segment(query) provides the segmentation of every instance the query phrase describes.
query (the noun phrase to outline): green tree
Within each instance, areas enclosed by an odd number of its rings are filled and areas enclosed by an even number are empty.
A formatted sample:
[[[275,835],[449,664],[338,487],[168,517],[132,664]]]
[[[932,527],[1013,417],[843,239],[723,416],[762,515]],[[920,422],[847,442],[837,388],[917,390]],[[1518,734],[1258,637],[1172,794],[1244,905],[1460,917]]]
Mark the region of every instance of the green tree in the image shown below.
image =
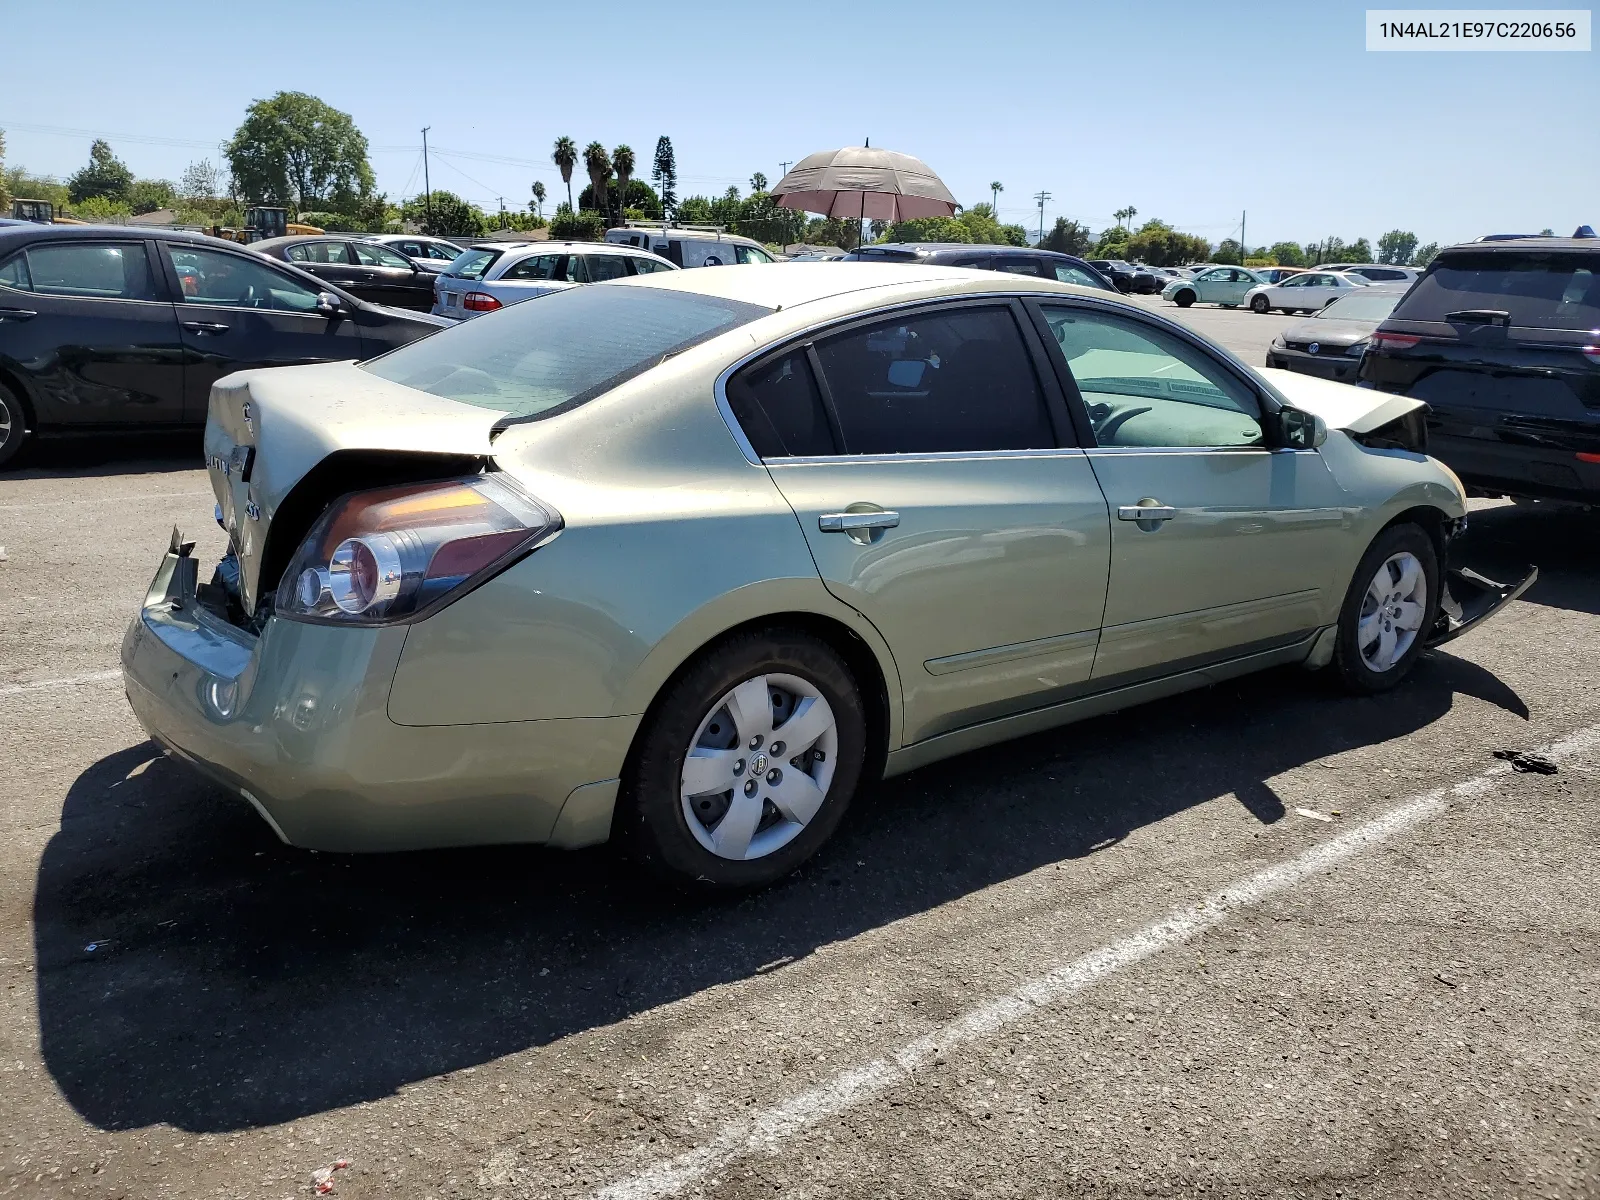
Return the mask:
[[[327,210],[348,212],[373,189],[374,177],[368,158],[368,143],[349,115],[308,94],[299,92],[280,92],[267,99],[255,101],[224,151],[237,189],[248,203],[274,204],[301,210]]]
[[[830,217],[809,219],[805,227],[803,242],[813,245],[831,246],[843,249],[852,245],[857,235],[856,221]]]
[[[964,222],[952,217],[933,217],[907,220],[892,224],[886,234],[886,239],[891,242],[939,242],[970,243],[974,240],[970,229]]]
[[[192,203],[209,202],[217,198],[221,189],[220,171],[208,158],[189,163],[180,177],[177,188],[179,196]]]
[[[658,139],[653,161],[652,178],[657,184],[664,213],[669,217],[675,216],[677,197],[676,193],[677,173],[674,150],[670,138],[662,134]]]
[[[998,211],[998,196],[1004,189],[1004,185],[999,181],[991,181],[990,185],[991,191],[991,209],[996,212]]]
[[[1305,258],[1301,248],[1296,243],[1281,241],[1272,245],[1267,251],[1267,257],[1272,258],[1275,263],[1281,266],[1296,267],[1303,265]]]
[[[604,239],[605,226],[599,214],[593,211],[574,212],[569,204],[560,204],[550,222],[550,232],[552,239],[562,241],[600,241]]]
[[[481,209],[449,191],[433,190],[429,197],[416,196],[406,202],[400,210],[403,219],[418,224],[428,235],[449,237],[455,235],[480,236],[487,231],[488,223],[486,216]],[[431,220],[428,214],[431,204]]]
[[[132,213],[136,215],[151,213],[161,209],[176,207],[178,197],[175,187],[170,181],[156,179],[135,180],[129,191],[128,202]]]
[[[609,220],[609,206],[606,202],[608,197],[607,182],[612,172],[612,165],[608,153],[600,142],[593,141],[585,147],[583,154],[584,166],[589,177],[600,214],[602,220]]]
[[[715,218],[711,200],[707,197],[700,195],[684,197],[673,209],[673,219],[686,224],[711,224]]]
[[[1123,259],[1127,252],[1127,243],[1130,236],[1127,230],[1118,225],[1104,230],[1097,241],[1093,253],[1096,258]]]
[[[1412,256],[1411,265],[1421,268],[1431,263],[1438,253],[1440,248],[1436,242],[1431,242],[1415,250]]]
[[[4,130],[0,128],[0,215],[8,215],[10,211],[11,196],[8,187],[4,162],[6,145],[5,140]]]
[[[1388,232],[1381,236],[1378,243],[1378,261],[1385,264],[1406,265],[1410,263],[1418,243],[1417,235],[1411,232],[1396,229]]]
[[[1090,229],[1074,220],[1063,217],[1057,217],[1051,229],[1045,238],[1040,248],[1082,257],[1092,253],[1094,240]]]
[[[768,187],[768,180],[764,173],[757,171],[750,177],[750,185],[752,193],[763,193],[767,191]]]
[[[569,136],[562,136],[555,139],[552,155],[552,161],[557,167],[567,191],[567,209],[572,209],[571,181],[578,155],[575,142]]]
[[[629,196],[629,187],[636,165],[635,153],[629,145],[623,144],[616,147],[611,156],[611,164],[616,176],[615,192],[618,202],[613,210],[617,215],[619,224],[624,218],[625,209],[631,205],[620,202]]]
[[[649,219],[662,219],[662,208],[660,198],[650,185],[641,180],[631,179],[628,184],[626,195],[621,194],[617,177],[612,175],[607,182],[605,211],[620,213],[629,209],[637,210]],[[583,188],[578,197],[579,211],[592,210],[598,212],[603,207],[596,203],[593,185]]]
[[[542,219],[542,206],[547,196],[547,189],[541,180],[535,180],[530,189],[536,216]]]
[[[1345,249],[1344,260],[1357,263],[1370,263],[1374,260],[1371,246],[1367,238],[1359,237]]]
[[[1151,218],[1127,239],[1125,256],[1153,265],[1176,265],[1208,258],[1211,244],[1198,236],[1181,233],[1162,220]]]
[[[105,196],[91,196],[74,205],[73,213],[77,219],[97,223],[123,223],[132,214],[128,202]]]
[[[1213,261],[1221,264],[1242,265],[1243,259],[1243,248],[1239,241],[1232,238],[1228,238],[1219,243],[1212,257]]]
[[[97,139],[91,144],[89,164],[72,175],[67,182],[68,197],[76,204],[93,197],[103,197],[112,202],[127,204],[133,181],[132,171],[115,156],[109,144],[105,140]]]

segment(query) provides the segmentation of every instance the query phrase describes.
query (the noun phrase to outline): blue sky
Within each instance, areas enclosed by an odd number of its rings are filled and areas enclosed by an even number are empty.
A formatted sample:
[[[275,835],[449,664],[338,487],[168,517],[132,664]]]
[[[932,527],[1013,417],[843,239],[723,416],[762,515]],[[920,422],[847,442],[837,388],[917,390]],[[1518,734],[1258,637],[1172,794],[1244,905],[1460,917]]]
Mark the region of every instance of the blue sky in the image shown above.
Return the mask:
[[[1445,244],[1485,233],[1600,224],[1600,61],[1591,53],[1366,53],[1363,5],[1347,3],[957,3],[901,0],[766,6],[744,3],[573,5],[411,3],[292,5],[73,4],[10,3],[0,6],[5,66],[0,72],[0,127],[7,129],[9,164],[64,176],[86,161],[90,133],[104,134],[138,175],[173,178],[232,134],[249,102],[279,90],[305,90],[350,113],[370,141],[379,187],[395,198],[421,191],[419,128],[431,124],[432,182],[486,206],[525,207],[533,179],[562,191],[548,152],[555,136],[630,144],[645,162],[662,132],[675,142],[683,193],[719,192],[761,170],[775,182],[782,161],[863,139],[924,158],[965,204],[989,200],[988,181],[1002,180],[1001,217],[1037,227],[1036,191],[1049,191],[1044,217],[1072,216],[1099,230],[1125,205],[1216,241],[1233,234],[1247,209],[1249,243],[1377,235],[1397,226]]]

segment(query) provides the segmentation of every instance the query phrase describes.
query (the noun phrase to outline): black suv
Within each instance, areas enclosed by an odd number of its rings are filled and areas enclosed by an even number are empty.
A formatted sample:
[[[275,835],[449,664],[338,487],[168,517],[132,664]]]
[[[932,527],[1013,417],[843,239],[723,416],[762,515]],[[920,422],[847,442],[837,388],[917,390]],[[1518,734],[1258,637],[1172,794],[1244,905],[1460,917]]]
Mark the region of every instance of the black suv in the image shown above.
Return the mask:
[[[290,265],[275,263],[238,245],[196,233],[123,227],[29,225],[0,227],[0,465],[15,455],[28,435],[58,436],[103,431],[159,430],[204,425],[212,382],[234,370],[258,367],[368,358],[449,325],[442,319],[368,304]]]
[[[1429,452],[1451,466],[1475,493],[1600,503],[1600,240],[1579,237],[1522,239],[1457,246],[1441,252],[1374,334],[1361,364],[1360,379],[1381,390],[1403,394],[1429,403]]]
[[[984,269],[1044,278],[1104,290],[1117,290],[1103,275],[1082,259],[1058,252],[1006,245],[959,243],[887,243],[862,246],[843,257],[849,261],[891,261]]]

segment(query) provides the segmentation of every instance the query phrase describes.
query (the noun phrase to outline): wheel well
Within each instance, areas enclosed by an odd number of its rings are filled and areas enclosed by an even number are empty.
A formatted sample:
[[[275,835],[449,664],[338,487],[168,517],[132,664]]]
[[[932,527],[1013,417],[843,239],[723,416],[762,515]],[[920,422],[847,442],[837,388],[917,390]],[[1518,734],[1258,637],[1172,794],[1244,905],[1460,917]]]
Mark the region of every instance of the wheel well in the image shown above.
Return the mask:
[[[1383,528],[1388,529],[1400,524],[1415,524],[1424,530],[1433,542],[1441,572],[1445,569],[1449,538],[1449,527],[1454,521],[1443,512],[1431,506],[1423,505],[1405,510],[1393,517]]]
[[[703,656],[731,638],[756,629],[785,628],[805,633],[827,644],[844,659],[860,686],[867,722],[867,753],[861,777],[864,782],[881,778],[886,760],[889,730],[889,703],[887,682],[873,649],[849,626],[833,618],[809,612],[783,612],[771,614],[730,627],[688,655],[658,689],[639,724],[625,762],[624,779],[630,773],[640,740],[663,698],[682,675]]]

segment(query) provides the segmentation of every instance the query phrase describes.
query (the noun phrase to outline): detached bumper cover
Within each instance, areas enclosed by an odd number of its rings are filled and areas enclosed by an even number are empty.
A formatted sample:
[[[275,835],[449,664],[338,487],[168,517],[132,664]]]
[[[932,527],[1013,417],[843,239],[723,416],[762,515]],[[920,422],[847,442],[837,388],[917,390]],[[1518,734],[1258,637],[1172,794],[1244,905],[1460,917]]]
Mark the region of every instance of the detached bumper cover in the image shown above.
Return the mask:
[[[579,718],[469,725],[398,726],[386,715],[389,692],[406,634],[406,628],[351,628],[269,619],[259,637],[228,622],[196,601],[197,564],[176,536],[121,647],[126,694],[137,719],[159,745],[251,802],[287,843],[332,851],[378,851],[513,842],[564,841],[556,822],[569,796],[584,785],[617,778],[638,717]]]
[[[1451,641],[1474,628],[1524,593],[1538,578],[1538,568],[1530,566],[1522,577],[1515,582],[1503,583],[1489,578],[1470,568],[1453,568],[1446,571],[1445,589],[1438,616],[1426,644],[1435,646]]]

